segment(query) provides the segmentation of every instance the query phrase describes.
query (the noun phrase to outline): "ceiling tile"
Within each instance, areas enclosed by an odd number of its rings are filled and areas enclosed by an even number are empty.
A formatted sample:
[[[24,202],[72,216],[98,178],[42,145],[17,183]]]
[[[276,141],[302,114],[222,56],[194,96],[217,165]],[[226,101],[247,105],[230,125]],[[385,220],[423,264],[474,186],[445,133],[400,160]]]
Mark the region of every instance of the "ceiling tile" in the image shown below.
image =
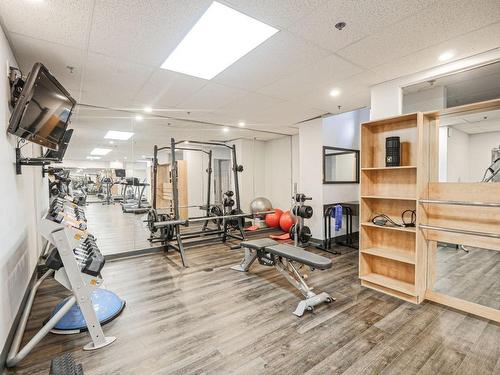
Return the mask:
[[[90,17],[92,10],[92,0],[65,0],[63,3],[59,0],[48,0],[40,2],[13,0],[2,0],[0,3],[0,13],[4,22],[5,26],[8,31],[28,36],[39,39],[57,43],[75,48],[84,48],[86,43],[88,26]]]
[[[355,63],[368,68],[372,68],[382,64],[390,62],[395,59],[412,53],[485,26],[500,20],[500,7],[497,0],[483,0],[479,1],[461,0],[441,0],[419,12],[418,17],[410,17],[381,31],[343,49],[337,52],[342,56]]]
[[[257,125],[264,124],[275,126],[291,126],[299,122],[315,117],[320,116],[326,112],[320,109],[309,108],[296,102],[288,101],[279,104],[273,105],[252,114],[251,117],[252,123],[248,124],[251,125],[254,123]]]
[[[328,52],[298,38],[285,31],[281,31],[250,52],[217,76],[214,80],[223,84],[230,86],[243,88],[249,90],[255,90],[293,72],[326,56]]]
[[[384,78],[384,81],[400,77],[420,71],[432,68],[440,64],[437,59],[439,55],[445,51],[451,50],[455,52],[454,58],[449,61],[454,61],[480,53],[500,46],[500,23],[497,23],[446,41],[411,54],[391,61],[373,69],[376,74]]]
[[[75,99],[79,99],[79,90],[81,83],[81,75],[83,63],[83,54],[80,50],[70,47],[45,41],[38,40],[11,32],[10,37],[13,47],[13,51],[24,74],[28,74],[35,62],[42,62]],[[75,67],[72,74],[66,66]]]
[[[214,82],[210,82],[198,91],[184,100],[179,105],[180,107],[188,109],[194,109],[215,110],[240,97],[244,96],[246,92],[242,90],[221,85]]]
[[[135,0],[125,2],[118,0],[97,0],[95,8],[90,41],[90,50],[99,53],[155,67],[159,67],[196,22],[211,4],[211,0],[151,0],[147,1]]]
[[[358,81],[354,76],[344,81],[336,83],[335,87],[340,88],[341,94],[337,97],[331,97],[329,93],[333,86],[326,84],[321,87],[319,87],[300,98],[300,103],[306,106],[322,109],[325,112],[335,113],[342,112],[363,107],[370,105],[370,88],[362,82]]]
[[[147,105],[156,108],[162,108],[166,109],[175,107],[189,96],[192,95],[208,83],[206,80],[162,69],[157,69],[152,75],[147,82],[141,89],[133,101],[140,106]]]
[[[254,114],[257,114],[269,107],[283,103],[283,100],[278,99],[259,94],[249,92],[242,96],[229,102],[224,106],[220,108],[220,112],[246,121],[251,122]]]
[[[338,82],[345,80],[349,77],[362,72],[362,69],[335,55],[331,55],[315,63],[309,65],[269,85],[263,87],[256,91],[271,96],[284,99],[295,100],[306,93],[311,92],[314,88],[323,86],[327,83],[333,86]]]
[[[267,0],[226,0],[221,2],[223,2],[237,10],[261,21],[278,28],[283,28],[288,26],[293,23],[298,21],[306,15],[311,12],[319,6],[327,2],[329,0],[275,0],[271,1]]]
[[[287,29],[291,32],[330,50],[335,51],[365,37],[373,32],[404,18],[424,8],[436,0],[403,1],[399,0],[331,0]],[[336,29],[335,24],[342,21],[348,25],[341,31]]]
[[[131,63],[105,56],[93,53],[89,53],[84,72],[83,96],[85,103],[95,105],[119,107],[129,107],[137,93],[148,79],[152,73],[152,69],[145,66]]]

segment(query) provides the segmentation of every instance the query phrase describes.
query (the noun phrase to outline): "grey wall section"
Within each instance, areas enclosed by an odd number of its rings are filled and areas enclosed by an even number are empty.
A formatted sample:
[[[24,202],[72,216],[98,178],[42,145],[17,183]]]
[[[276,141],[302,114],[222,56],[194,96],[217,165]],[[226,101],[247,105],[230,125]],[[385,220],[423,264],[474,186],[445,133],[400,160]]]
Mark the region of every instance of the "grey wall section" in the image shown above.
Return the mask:
[[[0,184],[0,195],[2,199],[2,212],[0,219],[0,348],[4,349],[9,334],[36,265],[42,245],[42,239],[36,231],[38,219],[48,206],[48,191],[46,179],[42,179],[40,167],[24,167],[22,175],[17,176],[15,172],[15,155],[16,137],[6,133],[10,116],[8,102],[10,95],[7,77],[7,65],[16,66],[16,61],[3,31],[0,28],[0,121],[2,129],[0,136],[0,175],[2,180]],[[24,156],[39,156],[41,152],[41,147],[31,144],[27,144],[22,150]]]

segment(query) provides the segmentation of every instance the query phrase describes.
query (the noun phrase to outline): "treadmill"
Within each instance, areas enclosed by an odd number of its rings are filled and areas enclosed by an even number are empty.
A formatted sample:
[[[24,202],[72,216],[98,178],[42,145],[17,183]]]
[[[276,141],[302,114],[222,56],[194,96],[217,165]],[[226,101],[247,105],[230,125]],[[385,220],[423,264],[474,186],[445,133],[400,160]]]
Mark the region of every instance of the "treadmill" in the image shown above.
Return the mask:
[[[148,212],[151,207],[144,195],[145,188],[151,184],[144,182],[140,182],[139,179],[134,177],[131,181],[127,178],[126,182],[129,184],[132,182],[132,186],[134,186],[136,191],[135,198],[131,201],[124,201],[122,204],[122,211],[125,213],[131,213],[140,214]]]

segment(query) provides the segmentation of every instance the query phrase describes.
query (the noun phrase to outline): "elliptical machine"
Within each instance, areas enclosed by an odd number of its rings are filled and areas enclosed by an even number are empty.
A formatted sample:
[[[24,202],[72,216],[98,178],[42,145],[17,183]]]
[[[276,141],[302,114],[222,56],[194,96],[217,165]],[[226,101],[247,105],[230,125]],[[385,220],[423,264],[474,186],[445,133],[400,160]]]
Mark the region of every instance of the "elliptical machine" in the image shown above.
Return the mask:
[[[312,206],[305,205],[305,201],[313,199],[310,197],[306,197],[305,194],[297,193],[292,197],[294,204],[291,211],[298,221],[290,227],[289,234],[291,239],[294,240],[294,245],[303,247],[307,245],[312,236],[311,231],[309,227],[304,225],[304,219],[310,219],[313,214],[313,210]]]

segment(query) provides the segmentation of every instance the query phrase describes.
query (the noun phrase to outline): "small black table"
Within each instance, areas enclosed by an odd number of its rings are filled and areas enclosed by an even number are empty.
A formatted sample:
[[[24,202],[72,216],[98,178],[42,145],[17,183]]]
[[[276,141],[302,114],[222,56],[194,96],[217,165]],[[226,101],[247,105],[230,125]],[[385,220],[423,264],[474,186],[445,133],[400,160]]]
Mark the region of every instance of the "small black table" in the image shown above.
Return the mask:
[[[331,227],[332,225],[332,216],[331,214],[337,204],[341,204],[343,215],[346,215],[346,242],[334,242],[338,244],[352,248],[358,249],[358,245],[354,243],[353,224],[353,216],[359,216],[359,201],[348,201],[324,205],[323,209],[324,227],[325,238],[322,244],[317,246],[317,248],[334,254],[341,254],[337,251],[332,249],[332,240],[333,240]]]

